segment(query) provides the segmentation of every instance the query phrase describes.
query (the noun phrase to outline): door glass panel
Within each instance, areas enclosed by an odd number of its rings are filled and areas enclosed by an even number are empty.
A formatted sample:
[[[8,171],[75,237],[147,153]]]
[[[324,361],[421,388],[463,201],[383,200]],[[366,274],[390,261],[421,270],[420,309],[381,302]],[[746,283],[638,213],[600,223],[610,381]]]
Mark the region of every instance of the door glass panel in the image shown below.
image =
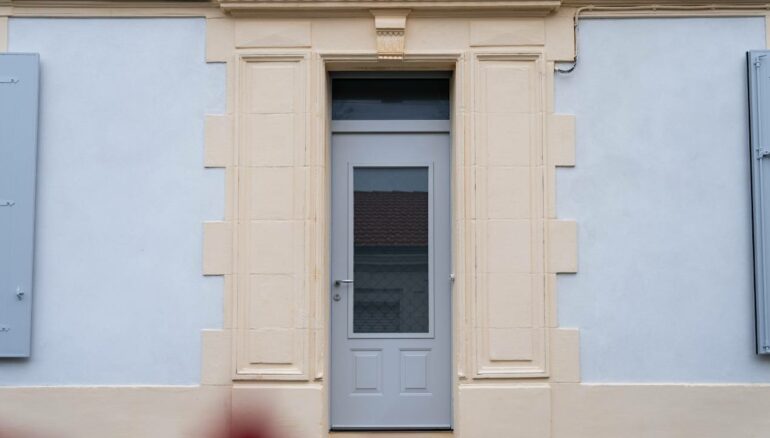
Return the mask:
[[[353,333],[429,333],[429,167],[355,167],[354,172],[354,274]]]
[[[332,80],[332,120],[449,120],[449,79],[348,79],[338,78]]]

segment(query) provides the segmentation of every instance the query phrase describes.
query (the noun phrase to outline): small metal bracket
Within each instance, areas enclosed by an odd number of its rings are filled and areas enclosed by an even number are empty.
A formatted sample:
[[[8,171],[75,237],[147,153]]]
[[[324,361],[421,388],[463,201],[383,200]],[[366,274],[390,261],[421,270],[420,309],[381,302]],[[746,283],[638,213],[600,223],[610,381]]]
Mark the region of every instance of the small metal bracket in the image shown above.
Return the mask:
[[[8,332],[10,331],[10,327],[6,326],[0,326],[0,332]]]
[[[15,78],[12,77],[8,78],[0,78],[0,84],[15,84],[19,82],[19,81],[20,80]]]
[[[449,277],[451,282],[454,283],[456,278],[454,273],[451,273]]]
[[[25,295],[25,291],[24,293],[19,285],[16,290],[16,296],[17,300],[22,301]]]
[[[0,207],[10,207],[15,205],[15,201],[9,200],[0,200]]]

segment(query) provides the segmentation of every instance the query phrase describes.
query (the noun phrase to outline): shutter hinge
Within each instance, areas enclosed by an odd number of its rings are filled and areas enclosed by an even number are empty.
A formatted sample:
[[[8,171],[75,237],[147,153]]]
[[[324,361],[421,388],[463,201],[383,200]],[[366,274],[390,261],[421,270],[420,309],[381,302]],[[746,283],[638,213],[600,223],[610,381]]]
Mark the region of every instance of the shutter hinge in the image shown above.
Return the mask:
[[[10,207],[15,205],[15,201],[9,200],[0,200],[0,207]]]
[[[19,79],[11,77],[9,78],[0,78],[0,84],[15,84],[19,82]]]

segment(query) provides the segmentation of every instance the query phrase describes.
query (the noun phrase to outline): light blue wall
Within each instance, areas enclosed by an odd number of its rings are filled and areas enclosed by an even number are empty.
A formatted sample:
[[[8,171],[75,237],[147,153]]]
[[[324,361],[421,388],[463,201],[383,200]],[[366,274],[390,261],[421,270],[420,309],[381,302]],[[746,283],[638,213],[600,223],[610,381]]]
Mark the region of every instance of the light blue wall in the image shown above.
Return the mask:
[[[558,170],[558,215],[579,221],[580,274],[559,277],[560,325],[581,328],[582,378],[589,382],[770,382],[770,362],[754,356],[750,202],[746,125],[745,50],[764,47],[764,20],[760,18],[583,20],[580,31],[580,64],[574,73],[557,77],[557,111],[577,115],[577,168]],[[203,169],[203,114],[224,112],[224,66],[204,64],[205,21],[198,19],[10,19],[9,50],[41,53],[42,77],[33,357],[29,361],[0,360],[0,385],[117,384],[196,384],[199,380],[200,329],[221,327],[222,279],[201,277],[201,221],[221,219],[224,193],[222,172]]]
[[[765,48],[764,18],[716,18],[708,19],[629,19],[580,21],[579,64],[574,73],[556,78],[556,111],[577,115],[577,167],[557,171],[557,216],[579,221],[579,274],[559,277],[559,315],[561,325],[581,329],[582,379],[588,382],[770,382],[770,361],[756,357],[754,337],[751,220],[745,51]]]
[[[0,385],[163,384],[194,384],[200,381],[200,329],[222,327],[222,278],[204,278],[201,274],[202,221],[221,219],[223,213],[224,173],[203,168],[203,115],[224,112],[225,76],[223,66],[204,63],[205,20],[198,19],[10,19],[9,51],[41,53],[42,75],[33,339],[31,360],[0,360]]]

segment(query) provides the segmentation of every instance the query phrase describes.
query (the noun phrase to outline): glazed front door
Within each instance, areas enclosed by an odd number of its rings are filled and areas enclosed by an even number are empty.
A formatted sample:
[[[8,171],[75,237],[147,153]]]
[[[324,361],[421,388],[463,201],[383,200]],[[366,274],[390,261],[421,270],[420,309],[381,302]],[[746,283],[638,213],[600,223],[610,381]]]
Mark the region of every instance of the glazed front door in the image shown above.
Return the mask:
[[[331,381],[331,429],[451,429],[451,368],[450,189],[449,134],[440,130],[448,127],[448,122],[414,121],[380,121],[376,122],[348,122],[342,132],[333,132],[332,150]],[[400,122],[410,131],[398,132]]]

